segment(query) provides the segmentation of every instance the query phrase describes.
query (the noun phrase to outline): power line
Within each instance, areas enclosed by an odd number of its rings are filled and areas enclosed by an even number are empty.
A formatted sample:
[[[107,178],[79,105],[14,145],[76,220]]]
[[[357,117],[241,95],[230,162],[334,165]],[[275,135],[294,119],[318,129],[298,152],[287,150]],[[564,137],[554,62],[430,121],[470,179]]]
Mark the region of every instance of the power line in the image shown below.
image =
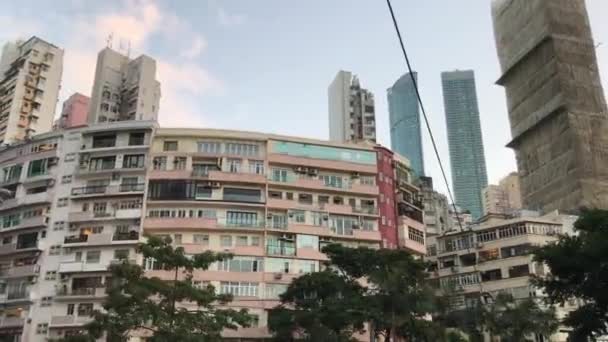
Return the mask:
[[[409,58],[405,48],[399,27],[395,17],[393,9],[390,0],[386,0],[395,29],[397,34],[401,49],[403,53],[410,77],[412,81],[417,98],[421,108],[426,127],[431,139],[433,149],[439,164],[443,179],[445,183],[449,197],[451,202],[461,231],[463,230],[462,224],[460,218],[446,175],[441,158],[439,154],[436,142],[432,131],[429,122],[418,87],[415,77],[413,76],[413,72]]]

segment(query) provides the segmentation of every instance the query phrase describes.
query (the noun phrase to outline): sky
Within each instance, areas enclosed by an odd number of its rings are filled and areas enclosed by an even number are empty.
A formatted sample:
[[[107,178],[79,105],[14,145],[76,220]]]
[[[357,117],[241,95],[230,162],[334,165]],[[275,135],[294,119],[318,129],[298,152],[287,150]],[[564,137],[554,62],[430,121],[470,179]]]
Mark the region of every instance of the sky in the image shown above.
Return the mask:
[[[362,85],[375,93],[378,141],[390,147],[386,91],[406,70],[385,0],[311,0],[307,1],[193,0],[176,1],[148,0],[114,0],[100,1],[70,0],[4,0],[0,17],[0,43],[36,35],[65,49],[63,78],[59,104],[75,91],[90,96],[97,52],[107,45],[110,34],[113,48],[135,57],[143,53],[155,58],[162,92],[159,121],[165,127],[199,127],[250,130],[322,139],[328,139],[327,87],[339,70],[349,70],[358,75]],[[516,168],[514,153],[504,146],[511,139],[503,88],[494,84],[500,75],[494,42],[489,0],[452,1],[448,0],[393,0],[393,5],[413,67],[417,71],[421,93],[442,160],[450,177],[449,160],[440,77],[440,72],[458,69],[475,69],[481,123],[489,181],[493,184]],[[608,67],[608,0],[586,0],[597,49],[604,89],[608,89],[606,71]],[[426,173],[434,178],[435,188],[446,192],[428,134],[423,133]]]

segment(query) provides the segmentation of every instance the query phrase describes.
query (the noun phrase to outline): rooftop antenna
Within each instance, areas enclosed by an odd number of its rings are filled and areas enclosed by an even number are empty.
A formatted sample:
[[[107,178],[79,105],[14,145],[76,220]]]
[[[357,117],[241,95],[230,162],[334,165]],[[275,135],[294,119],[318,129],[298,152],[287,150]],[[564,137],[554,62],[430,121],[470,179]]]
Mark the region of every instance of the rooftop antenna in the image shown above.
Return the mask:
[[[110,33],[106,39],[106,47],[111,48],[112,48],[113,34],[113,33],[114,32]]]

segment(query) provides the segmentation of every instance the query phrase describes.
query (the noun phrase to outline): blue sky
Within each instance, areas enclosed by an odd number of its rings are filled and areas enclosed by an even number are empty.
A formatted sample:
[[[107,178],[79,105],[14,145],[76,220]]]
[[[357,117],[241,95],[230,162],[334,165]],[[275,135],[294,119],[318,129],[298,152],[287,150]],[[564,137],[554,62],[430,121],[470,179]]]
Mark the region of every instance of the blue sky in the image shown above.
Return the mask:
[[[328,135],[327,110],[327,87],[339,69],[351,70],[358,75],[363,85],[376,94],[378,134],[380,143],[390,146],[386,97],[386,89],[404,72],[405,68],[385,2],[368,0],[251,1],[247,0],[170,1],[136,0],[93,1],[75,0],[51,1],[3,1],[3,10],[0,14],[0,42],[34,34],[65,48],[63,85],[60,101],[76,91],[89,95],[91,90],[96,54],[106,43],[109,34],[113,33],[113,48],[125,49],[130,41],[132,56],[145,53],[157,59],[159,79],[162,83],[160,121],[164,126],[205,127],[252,130],[325,139]],[[492,29],[489,0],[452,1],[448,0],[392,0],[413,65],[418,74],[421,91],[443,159],[449,173],[449,162],[440,79],[441,71],[460,69],[475,69],[489,181],[494,182],[516,168],[513,152],[504,147],[510,136],[503,89],[493,84],[499,74]],[[595,41],[604,43],[597,49],[605,90],[608,64],[608,0],[587,0]],[[428,138],[424,133],[425,166],[440,190],[445,189]]]

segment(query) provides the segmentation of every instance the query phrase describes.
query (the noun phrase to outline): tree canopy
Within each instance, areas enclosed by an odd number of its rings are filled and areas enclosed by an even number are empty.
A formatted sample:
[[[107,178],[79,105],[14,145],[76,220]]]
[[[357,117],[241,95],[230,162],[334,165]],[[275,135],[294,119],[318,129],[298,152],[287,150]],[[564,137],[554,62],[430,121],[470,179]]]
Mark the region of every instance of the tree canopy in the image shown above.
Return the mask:
[[[142,266],[127,262],[111,265],[110,270],[112,276],[107,298],[103,306],[104,310],[95,312],[93,322],[86,326],[87,334],[69,337],[62,340],[72,342],[91,341],[105,335],[108,342],[125,342],[133,332],[143,333],[151,342],[172,341],[220,341],[222,329],[235,329],[239,326],[248,326],[252,318],[243,310],[238,311],[224,307],[233,299],[231,295],[217,294],[213,286],[200,287],[194,286],[191,273],[195,270],[207,270],[212,263],[232,257],[228,254],[220,254],[209,251],[194,255],[186,255],[182,247],[173,248],[169,238],[163,240],[157,237],[149,237],[147,242],[139,245],[136,250],[143,255],[144,259],[153,259],[159,269],[171,274],[172,280],[168,281],[155,277],[147,277]]]
[[[573,341],[586,341],[608,333],[607,325],[608,321],[608,211],[597,209],[585,209],[574,225],[576,235],[561,235],[557,243],[545,246],[535,251],[535,261],[545,263],[551,271],[548,276],[534,279],[535,285],[543,289],[552,303],[564,304],[568,300],[578,298],[584,303],[569,313],[563,321],[565,325],[573,327],[569,338]]]

